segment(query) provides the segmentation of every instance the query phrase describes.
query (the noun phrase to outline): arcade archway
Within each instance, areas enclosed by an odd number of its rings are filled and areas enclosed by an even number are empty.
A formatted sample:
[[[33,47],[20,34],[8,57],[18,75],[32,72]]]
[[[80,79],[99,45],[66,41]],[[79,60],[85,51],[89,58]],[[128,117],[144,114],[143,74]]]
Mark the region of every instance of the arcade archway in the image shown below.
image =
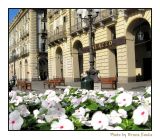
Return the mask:
[[[56,76],[62,78],[63,78],[63,55],[62,50],[59,46],[56,51]]]
[[[74,43],[73,48],[72,54],[73,56],[73,63],[74,77],[74,81],[79,81],[81,77],[81,75],[83,72],[83,48],[82,43],[78,40]]]
[[[132,21],[128,27],[127,32],[127,39],[129,40],[127,44],[127,47],[131,47],[129,48],[132,49],[132,54],[131,52],[132,59],[131,64],[135,65],[135,73],[136,81],[142,81],[151,80],[152,72],[152,59],[151,55],[152,51],[152,45],[151,30],[150,23],[149,25],[148,21],[142,18],[135,19],[137,20]],[[130,71],[132,70],[131,68]],[[134,54],[136,55],[133,55]]]
[[[41,57],[39,60],[39,75],[41,80],[46,80],[48,76],[48,62],[47,58]]]

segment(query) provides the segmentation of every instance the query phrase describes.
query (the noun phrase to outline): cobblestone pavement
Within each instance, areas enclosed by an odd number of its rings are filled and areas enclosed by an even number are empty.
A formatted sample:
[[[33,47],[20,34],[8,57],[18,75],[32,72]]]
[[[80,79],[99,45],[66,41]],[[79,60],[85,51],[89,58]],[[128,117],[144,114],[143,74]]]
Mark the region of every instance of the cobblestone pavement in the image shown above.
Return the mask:
[[[139,92],[144,92],[146,86],[150,86],[151,85],[151,81],[146,81],[144,82],[135,82],[124,84],[118,84],[118,86],[116,87],[120,88],[118,87],[123,87],[124,89],[128,91]],[[44,86],[46,87],[44,89],[43,81],[33,81],[32,84],[32,91],[36,91],[37,94],[46,92],[44,91],[48,89],[49,89],[48,86]],[[59,88],[63,88],[61,89],[59,89],[51,88],[51,90],[62,91],[63,89],[64,88],[66,87],[62,86],[58,86]],[[101,90],[113,90],[109,88],[111,86],[107,85],[109,86],[102,86],[105,87]],[[76,84],[75,83],[75,87],[80,87],[80,82]],[[14,87],[13,90],[20,90],[16,87]],[[29,92],[29,90],[26,91]],[[73,84],[72,86],[74,86]]]

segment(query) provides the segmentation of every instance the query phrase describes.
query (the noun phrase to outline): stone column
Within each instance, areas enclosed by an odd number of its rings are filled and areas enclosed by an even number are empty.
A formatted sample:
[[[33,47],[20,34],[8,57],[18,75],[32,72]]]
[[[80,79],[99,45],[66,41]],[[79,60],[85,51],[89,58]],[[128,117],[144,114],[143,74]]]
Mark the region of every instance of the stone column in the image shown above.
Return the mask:
[[[37,45],[38,47],[37,38],[37,14],[36,10],[32,9],[30,9],[29,12],[29,16],[30,20],[29,25],[29,45],[30,43],[29,50],[29,55],[30,59],[29,64],[30,71],[29,76],[30,80],[38,80],[38,67],[37,60],[38,62],[37,57]]]
[[[127,32],[127,22],[129,17],[126,14],[124,10],[120,9],[119,12],[118,18],[116,26],[116,35],[117,39],[119,37],[125,36],[126,38],[126,44],[121,45],[117,46],[117,51],[118,69],[118,81],[119,83],[123,83],[134,82],[135,80],[136,75],[135,74],[135,51],[134,40],[133,36],[128,33]]]

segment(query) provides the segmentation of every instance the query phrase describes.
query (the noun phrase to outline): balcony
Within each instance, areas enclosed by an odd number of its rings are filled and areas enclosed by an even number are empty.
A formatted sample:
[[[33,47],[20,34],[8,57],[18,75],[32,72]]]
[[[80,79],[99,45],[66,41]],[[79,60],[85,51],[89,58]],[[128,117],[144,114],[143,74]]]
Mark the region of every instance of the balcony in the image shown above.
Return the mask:
[[[53,18],[52,17],[54,13],[52,9],[49,9],[47,13],[47,17],[49,18]]]
[[[71,35],[78,34],[83,31],[83,27],[82,22],[80,22],[72,26],[71,27]]]
[[[10,63],[14,62],[14,58],[12,57],[9,58],[9,63]]]
[[[22,40],[26,38],[28,35],[29,37],[29,31],[23,31],[25,32],[21,33],[20,39]]]
[[[60,26],[55,30],[53,31],[55,32],[50,32],[49,34],[49,38],[48,39],[50,44],[58,43],[62,41],[66,40],[66,31],[64,27],[65,26]]]
[[[139,11],[139,12],[143,12],[147,9],[138,9],[135,8],[131,9],[124,9],[124,13],[126,17],[127,17],[131,14],[135,13]]]
[[[67,9],[60,9],[62,10],[62,14],[66,13]]]
[[[42,29],[41,32],[41,37],[42,39],[46,39],[47,37],[47,30]]]
[[[43,17],[41,20],[41,21],[46,23],[47,22],[47,18]]]
[[[103,24],[107,22],[107,21],[111,21],[111,22],[116,20],[117,14],[117,9],[104,9],[100,11],[96,19],[95,20],[95,25],[100,23],[104,23]]]
[[[29,56],[29,52],[27,51],[22,52],[20,53],[20,57],[24,58],[25,57]]]
[[[20,57],[18,54],[14,56],[11,56],[9,59],[9,63],[11,63],[19,59]]]

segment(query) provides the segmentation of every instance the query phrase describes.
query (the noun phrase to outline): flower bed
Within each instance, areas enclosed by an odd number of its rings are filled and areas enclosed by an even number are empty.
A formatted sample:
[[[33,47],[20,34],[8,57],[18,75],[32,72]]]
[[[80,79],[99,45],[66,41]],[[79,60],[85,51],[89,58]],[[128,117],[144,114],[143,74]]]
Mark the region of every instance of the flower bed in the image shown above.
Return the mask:
[[[48,90],[43,94],[36,94],[36,92],[28,92],[30,93],[23,92],[19,92],[13,91],[9,92],[9,130],[151,130],[151,87],[147,87],[145,93],[136,93],[124,91],[124,89],[120,88],[115,91],[100,91],[76,89],[68,87],[61,94],[52,90]]]

